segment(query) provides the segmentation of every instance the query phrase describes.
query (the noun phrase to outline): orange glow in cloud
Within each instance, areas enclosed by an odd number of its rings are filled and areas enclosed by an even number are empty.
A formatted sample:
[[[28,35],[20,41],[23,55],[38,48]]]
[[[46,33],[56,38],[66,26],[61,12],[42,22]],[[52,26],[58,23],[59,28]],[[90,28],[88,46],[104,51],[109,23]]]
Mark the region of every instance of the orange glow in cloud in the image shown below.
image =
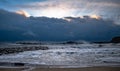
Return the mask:
[[[19,10],[17,11],[16,12],[16,13],[22,15],[26,17],[27,17],[31,16],[25,11],[23,10]]]
[[[100,19],[101,17],[97,15],[93,14],[95,15],[90,15],[91,18]]]

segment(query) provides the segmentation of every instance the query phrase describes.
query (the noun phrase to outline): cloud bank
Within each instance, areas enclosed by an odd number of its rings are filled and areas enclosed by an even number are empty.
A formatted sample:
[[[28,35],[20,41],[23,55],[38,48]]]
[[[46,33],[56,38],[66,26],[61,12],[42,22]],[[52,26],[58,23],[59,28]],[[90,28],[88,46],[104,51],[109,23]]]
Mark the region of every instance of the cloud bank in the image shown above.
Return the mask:
[[[112,37],[116,36],[120,36],[120,25],[116,25],[113,20],[105,20],[102,18],[97,18],[89,16],[77,17],[73,17],[57,18],[39,17],[26,17],[22,15],[15,13],[6,11],[1,9],[0,12],[0,41],[14,41],[29,40],[33,40],[50,41],[61,41],[74,40],[78,40],[95,41],[107,41],[111,40]]]

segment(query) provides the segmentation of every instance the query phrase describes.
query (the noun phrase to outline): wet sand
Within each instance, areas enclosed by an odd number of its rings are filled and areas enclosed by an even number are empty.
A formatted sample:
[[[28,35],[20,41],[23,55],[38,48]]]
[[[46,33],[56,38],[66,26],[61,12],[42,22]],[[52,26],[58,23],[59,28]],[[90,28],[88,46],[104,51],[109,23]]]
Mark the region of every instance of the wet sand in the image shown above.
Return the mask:
[[[27,70],[28,69],[28,71],[116,71],[120,71],[120,67],[91,67],[77,68],[38,68],[40,67],[30,70],[28,68],[1,68],[0,67],[0,71],[27,71]]]

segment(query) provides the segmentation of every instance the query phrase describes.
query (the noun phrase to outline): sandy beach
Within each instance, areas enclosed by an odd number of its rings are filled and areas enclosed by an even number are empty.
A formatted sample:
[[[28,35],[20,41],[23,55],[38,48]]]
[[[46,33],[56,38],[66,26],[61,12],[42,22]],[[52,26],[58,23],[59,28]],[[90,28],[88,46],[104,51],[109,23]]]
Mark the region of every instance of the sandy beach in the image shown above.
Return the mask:
[[[26,68],[0,68],[0,71],[120,71],[120,67],[91,67],[77,68],[38,68],[40,67],[30,70]]]

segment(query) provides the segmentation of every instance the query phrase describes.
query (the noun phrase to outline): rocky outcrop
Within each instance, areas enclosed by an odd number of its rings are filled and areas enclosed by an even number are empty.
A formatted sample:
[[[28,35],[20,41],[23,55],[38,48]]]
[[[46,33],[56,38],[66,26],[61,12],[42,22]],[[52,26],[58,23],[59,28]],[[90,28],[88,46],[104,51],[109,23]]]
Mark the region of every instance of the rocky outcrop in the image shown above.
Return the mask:
[[[120,43],[120,36],[118,37],[116,37],[112,38],[111,42],[114,43]]]

